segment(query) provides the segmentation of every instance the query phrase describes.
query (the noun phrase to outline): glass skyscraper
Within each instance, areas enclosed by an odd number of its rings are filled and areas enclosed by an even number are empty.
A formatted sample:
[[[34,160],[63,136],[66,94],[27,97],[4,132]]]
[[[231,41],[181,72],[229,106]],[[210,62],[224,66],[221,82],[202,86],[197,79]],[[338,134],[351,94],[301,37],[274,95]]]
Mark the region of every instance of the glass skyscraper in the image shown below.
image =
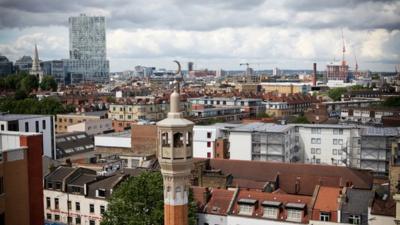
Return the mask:
[[[83,14],[77,17],[69,17],[69,50],[70,59],[63,61],[67,72],[66,83],[73,83],[86,82],[103,83],[109,81],[109,62],[106,58],[106,41],[105,18],[101,16],[87,16]]]

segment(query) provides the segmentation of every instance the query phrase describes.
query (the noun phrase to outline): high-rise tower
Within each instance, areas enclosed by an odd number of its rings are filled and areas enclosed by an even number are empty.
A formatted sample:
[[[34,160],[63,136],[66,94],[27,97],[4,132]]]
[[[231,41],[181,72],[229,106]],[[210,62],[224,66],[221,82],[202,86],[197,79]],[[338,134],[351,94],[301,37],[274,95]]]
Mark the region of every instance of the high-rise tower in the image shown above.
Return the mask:
[[[43,78],[43,71],[40,66],[39,56],[37,46],[35,43],[34,54],[34,55],[32,63],[32,67],[30,71],[29,72],[30,75],[32,75],[36,76],[39,82],[41,82]]]
[[[192,138],[193,122],[190,121],[183,118],[180,108],[180,102],[179,85],[177,81],[175,81],[175,87],[173,92],[170,97],[170,111],[167,118],[157,123],[158,129],[158,152],[157,152],[163,178],[164,190],[164,225],[188,225],[188,205],[189,183],[193,163],[192,158]]]

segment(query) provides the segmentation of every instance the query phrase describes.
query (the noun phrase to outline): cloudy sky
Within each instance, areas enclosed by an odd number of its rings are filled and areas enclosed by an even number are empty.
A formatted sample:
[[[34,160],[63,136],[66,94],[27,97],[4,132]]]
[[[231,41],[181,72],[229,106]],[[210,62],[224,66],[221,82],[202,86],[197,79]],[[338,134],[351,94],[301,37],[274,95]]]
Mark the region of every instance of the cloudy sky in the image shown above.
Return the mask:
[[[343,30],[346,48],[346,61],[354,68],[356,55],[360,69],[368,69],[376,71],[394,71],[395,65],[400,63],[400,1],[393,0],[259,0],[72,0],[0,0],[0,54],[5,55],[13,61],[24,55],[32,55],[33,44],[37,41],[41,60],[68,58],[68,17],[85,13],[89,15],[102,15],[106,16],[107,36],[107,55],[111,64],[111,71],[120,71],[132,68],[136,65],[156,66],[171,69],[175,66],[170,60],[177,59],[184,63],[190,61],[195,62],[195,68],[228,69],[240,69],[239,64],[243,62],[253,63],[254,69],[270,69],[274,67],[285,69],[311,69],[312,62],[318,62],[318,70],[323,70],[326,64],[341,58],[341,30]]]

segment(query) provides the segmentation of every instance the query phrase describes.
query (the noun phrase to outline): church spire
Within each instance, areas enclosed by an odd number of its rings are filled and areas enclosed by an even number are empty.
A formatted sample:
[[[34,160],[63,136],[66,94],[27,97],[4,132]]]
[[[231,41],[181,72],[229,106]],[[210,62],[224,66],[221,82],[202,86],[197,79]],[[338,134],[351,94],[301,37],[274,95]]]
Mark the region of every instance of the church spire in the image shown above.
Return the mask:
[[[40,65],[38,52],[37,45],[35,42],[34,55],[32,65],[32,71],[39,71],[41,70]]]

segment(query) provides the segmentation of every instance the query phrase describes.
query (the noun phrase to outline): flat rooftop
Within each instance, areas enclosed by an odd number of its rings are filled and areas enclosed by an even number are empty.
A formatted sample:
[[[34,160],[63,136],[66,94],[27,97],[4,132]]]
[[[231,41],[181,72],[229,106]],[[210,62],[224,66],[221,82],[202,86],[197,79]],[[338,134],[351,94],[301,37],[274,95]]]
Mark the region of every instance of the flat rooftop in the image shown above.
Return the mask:
[[[45,115],[27,114],[10,114],[2,112],[0,112],[0,121],[13,121],[18,120],[31,119],[36,118],[47,117],[50,115]]]
[[[239,131],[252,132],[254,131],[259,132],[273,132],[280,133],[285,132],[289,129],[293,127],[294,126],[288,125],[279,125],[271,123],[263,123],[255,122],[257,123],[244,124],[246,125],[239,126],[231,130],[232,132],[236,131],[241,132]]]
[[[125,130],[127,131],[118,132],[108,133],[106,134],[96,135],[96,137],[129,137],[130,139],[131,135],[131,130]]]

